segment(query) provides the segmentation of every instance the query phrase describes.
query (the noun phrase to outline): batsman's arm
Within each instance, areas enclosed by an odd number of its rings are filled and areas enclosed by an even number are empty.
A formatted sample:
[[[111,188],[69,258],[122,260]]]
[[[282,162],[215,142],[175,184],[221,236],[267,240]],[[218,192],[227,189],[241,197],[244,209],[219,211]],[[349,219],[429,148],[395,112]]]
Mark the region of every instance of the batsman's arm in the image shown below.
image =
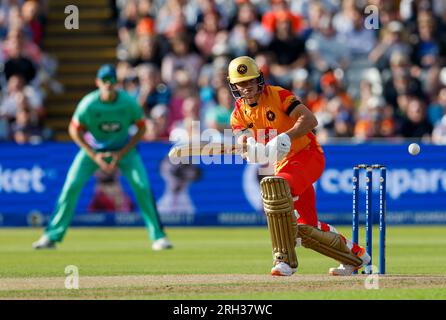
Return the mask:
[[[290,117],[296,121],[293,127],[289,129],[286,133],[290,138],[292,140],[303,136],[307,134],[315,128],[318,124],[318,122],[312,111],[307,108],[304,104],[300,103],[289,113]]]

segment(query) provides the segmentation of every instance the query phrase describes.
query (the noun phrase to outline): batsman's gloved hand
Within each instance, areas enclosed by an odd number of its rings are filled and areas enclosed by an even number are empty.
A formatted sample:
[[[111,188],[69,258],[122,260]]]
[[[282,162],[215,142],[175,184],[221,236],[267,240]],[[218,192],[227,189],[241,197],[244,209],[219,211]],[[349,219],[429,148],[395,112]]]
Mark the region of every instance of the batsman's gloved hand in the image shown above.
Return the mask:
[[[267,162],[266,151],[266,147],[264,144],[256,142],[256,141],[253,137],[249,137],[246,142],[247,149],[246,154],[246,159],[248,163],[263,163]]]
[[[285,133],[282,133],[277,136],[269,141],[266,145],[266,154],[270,159],[276,152],[277,156],[276,160],[279,161],[283,160],[289,152],[291,147],[291,140],[289,136]]]

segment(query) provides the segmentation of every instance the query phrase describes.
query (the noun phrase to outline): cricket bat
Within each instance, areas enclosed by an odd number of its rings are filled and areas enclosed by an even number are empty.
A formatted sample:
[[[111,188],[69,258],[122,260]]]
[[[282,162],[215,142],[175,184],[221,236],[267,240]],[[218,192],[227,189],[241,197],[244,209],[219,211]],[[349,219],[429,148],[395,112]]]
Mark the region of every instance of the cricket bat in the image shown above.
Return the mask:
[[[205,156],[228,155],[241,155],[246,152],[246,144],[240,145],[219,143],[203,142],[197,142],[193,143],[179,145],[176,145],[171,148],[168,155],[170,159],[176,159],[185,157],[196,156]]]

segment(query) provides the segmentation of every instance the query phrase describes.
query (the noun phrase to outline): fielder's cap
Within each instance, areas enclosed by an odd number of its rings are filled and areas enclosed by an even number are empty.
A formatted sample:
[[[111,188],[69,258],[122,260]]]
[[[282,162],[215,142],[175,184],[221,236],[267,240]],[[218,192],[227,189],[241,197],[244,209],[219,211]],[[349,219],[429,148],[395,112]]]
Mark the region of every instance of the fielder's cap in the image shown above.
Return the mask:
[[[116,72],[116,70],[114,66],[110,64],[105,64],[100,67],[97,73],[97,78],[101,80],[107,80],[113,82],[111,83],[116,83],[117,79]]]

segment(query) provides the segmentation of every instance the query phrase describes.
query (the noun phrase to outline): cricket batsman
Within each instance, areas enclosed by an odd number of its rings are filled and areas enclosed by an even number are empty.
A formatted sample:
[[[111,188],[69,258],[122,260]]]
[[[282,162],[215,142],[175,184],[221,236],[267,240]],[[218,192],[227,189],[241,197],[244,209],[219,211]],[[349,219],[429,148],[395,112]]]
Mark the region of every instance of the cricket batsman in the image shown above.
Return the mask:
[[[314,250],[340,262],[340,266],[328,269],[330,275],[348,276],[371,261],[364,248],[346,239],[332,226],[318,220],[316,209],[315,191],[313,185],[323,173],[325,162],[324,152],[312,131],[318,123],[314,115],[298,98],[282,87],[266,85],[263,76],[254,60],[247,56],[241,56],[231,61],[228,67],[228,82],[236,101],[235,107],[231,117],[231,124],[233,132],[238,138],[239,143],[247,142],[246,160],[251,163],[258,163],[262,152],[269,157],[274,154],[274,175],[263,178],[260,183],[262,198],[272,243],[273,265],[270,273],[274,276],[290,276],[296,272],[298,264],[295,246],[300,245]]]
[[[138,202],[152,245],[152,250],[161,250],[171,248],[172,244],[167,237],[160,222],[156,206],[145,169],[142,161],[135,147],[143,135],[146,129],[142,109],[135,100],[124,91],[115,89],[116,79],[116,71],[113,66],[108,64],[103,66],[97,71],[96,84],[98,89],[85,96],[77,106],[69,126],[69,133],[71,137],[80,148],[69,170],[61,193],[57,201],[55,210],[44,233],[40,239],[32,244],[34,249],[54,248],[56,242],[61,242],[72,219],[82,188],[96,170],[100,168],[106,172],[112,172],[118,168],[128,180]],[[130,126],[136,126],[137,131],[133,136],[128,135]],[[90,138],[86,139],[86,132]]]

